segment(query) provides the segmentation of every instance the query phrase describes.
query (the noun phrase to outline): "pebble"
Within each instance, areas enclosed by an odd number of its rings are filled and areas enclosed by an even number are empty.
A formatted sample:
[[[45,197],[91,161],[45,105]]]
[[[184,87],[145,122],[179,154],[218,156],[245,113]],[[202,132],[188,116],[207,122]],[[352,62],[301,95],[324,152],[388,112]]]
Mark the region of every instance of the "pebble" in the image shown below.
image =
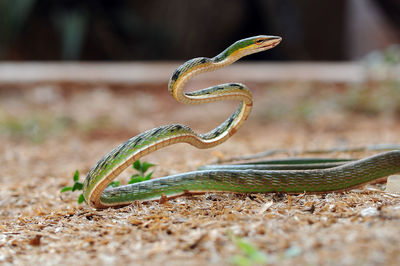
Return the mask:
[[[386,187],[385,192],[392,193],[400,193],[400,175],[393,175],[388,177]]]
[[[361,209],[360,215],[363,217],[375,216],[379,215],[379,210],[378,212],[377,208],[373,207],[370,207],[366,208],[362,210]]]

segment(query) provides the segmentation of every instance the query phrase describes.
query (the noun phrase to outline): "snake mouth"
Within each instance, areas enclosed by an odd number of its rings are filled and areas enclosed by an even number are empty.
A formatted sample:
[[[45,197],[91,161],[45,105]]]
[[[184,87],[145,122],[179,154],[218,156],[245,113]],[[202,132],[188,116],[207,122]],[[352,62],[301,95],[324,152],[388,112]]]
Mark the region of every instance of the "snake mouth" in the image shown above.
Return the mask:
[[[267,43],[267,44],[262,46],[262,48],[266,49],[270,49],[276,46],[281,42],[282,38],[278,37],[280,38],[273,39],[272,42],[273,43]]]
[[[264,49],[270,49],[276,46],[278,43],[272,43],[274,44],[269,44],[261,47]]]

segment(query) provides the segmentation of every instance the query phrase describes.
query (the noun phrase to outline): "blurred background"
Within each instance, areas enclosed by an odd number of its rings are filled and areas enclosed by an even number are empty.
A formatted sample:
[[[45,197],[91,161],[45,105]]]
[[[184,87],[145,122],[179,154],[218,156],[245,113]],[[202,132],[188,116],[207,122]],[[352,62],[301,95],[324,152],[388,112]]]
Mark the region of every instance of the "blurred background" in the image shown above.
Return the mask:
[[[249,86],[257,100],[251,119],[245,127],[251,132],[277,131],[266,127],[276,126],[283,130],[292,129],[295,124],[307,132],[353,130],[354,120],[377,121],[396,123],[400,120],[400,0],[339,0],[331,1],[309,0],[232,0],[226,1],[204,0],[198,1],[176,0],[162,1],[94,0],[0,0],[0,135],[10,139],[29,139],[40,142],[54,136],[64,136],[66,132],[76,132],[78,137],[89,136],[90,140],[115,137],[114,144],[150,128],[169,123],[185,123],[203,132],[214,127],[228,116],[234,107],[224,102],[194,107],[178,104],[167,92],[167,82],[175,68],[188,59],[201,56],[213,57],[237,40],[254,35],[267,34],[283,36],[283,40],[279,46],[266,52],[252,55],[225,69],[202,75],[188,84],[187,90],[194,90],[229,81],[243,82]],[[346,137],[335,137],[341,144]],[[365,142],[357,138],[362,143],[370,143],[368,136]],[[278,140],[272,145],[283,146]]]
[[[176,0],[162,1],[108,0],[58,0],[0,0],[0,60],[103,60],[182,60],[199,56],[214,56],[236,40],[254,35],[267,34],[283,36],[284,40],[280,46],[267,53],[260,53],[245,60],[349,60],[360,59],[373,50],[384,49],[400,41],[400,0],[340,0],[330,1],[308,0],[240,0],[220,1],[207,0],[197,1]]]

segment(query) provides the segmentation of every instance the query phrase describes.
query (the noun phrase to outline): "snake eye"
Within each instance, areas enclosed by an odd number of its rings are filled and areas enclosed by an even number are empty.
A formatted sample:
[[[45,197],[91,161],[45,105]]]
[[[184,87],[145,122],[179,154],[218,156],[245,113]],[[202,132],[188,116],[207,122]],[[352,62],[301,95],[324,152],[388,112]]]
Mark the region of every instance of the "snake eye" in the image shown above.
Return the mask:
[[[255,42],[257,45],[261,45],[264,41],[264,39],[256,39]]]

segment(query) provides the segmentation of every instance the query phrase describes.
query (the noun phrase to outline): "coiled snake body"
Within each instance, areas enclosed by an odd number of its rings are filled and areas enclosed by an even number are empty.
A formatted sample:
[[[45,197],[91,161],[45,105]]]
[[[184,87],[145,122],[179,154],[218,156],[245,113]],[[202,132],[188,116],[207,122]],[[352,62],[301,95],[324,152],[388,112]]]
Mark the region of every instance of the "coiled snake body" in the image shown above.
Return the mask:
[[[119,187],[107,187],[111,181],[136,160],[158,149],[177,143],[186,142],[198,148],[210,148],[223,142],[233,135],[247,118],[252,108],[252,97],[250,92],[244,84],[234,83],[223,84],[193,92],[183,92],[183,88],[186,82],[195,75],[203,72],[210,71],[229,65],[244,56],[272,48],[281,42],[281,38],[276,36],[257,36],[238,41],[213,58],[196,58],[188,61],[175,70],[169,82],[169,91],[176,100],[183,103],[194,104],[223,100],[240,100],[239,106],[229,118],[216,128],[206,134],[197,134],[189,127],[177,124],[162,126],[142,133],[130,139],[117,147],[103,157],[89,172],[86,177],[83,188],[84,199],[93,208],[102,208],[126,205],[136,200],[144,201],[160,199],[164,197],[173,197],[192,192],[217,191],[246,192],[282,192],[301,193],[306,191],[315,192],[322,192],[349,189],[400,171],[400,151],[391,151],[361,160],[348,162],[340,160],[318,166],[317,160],[312,163],[317,166],[297,164],[292,167],[283,165],[276,167],[269,165],[258,167],[253,166],[237,168],[233,166],[195,171]]]

